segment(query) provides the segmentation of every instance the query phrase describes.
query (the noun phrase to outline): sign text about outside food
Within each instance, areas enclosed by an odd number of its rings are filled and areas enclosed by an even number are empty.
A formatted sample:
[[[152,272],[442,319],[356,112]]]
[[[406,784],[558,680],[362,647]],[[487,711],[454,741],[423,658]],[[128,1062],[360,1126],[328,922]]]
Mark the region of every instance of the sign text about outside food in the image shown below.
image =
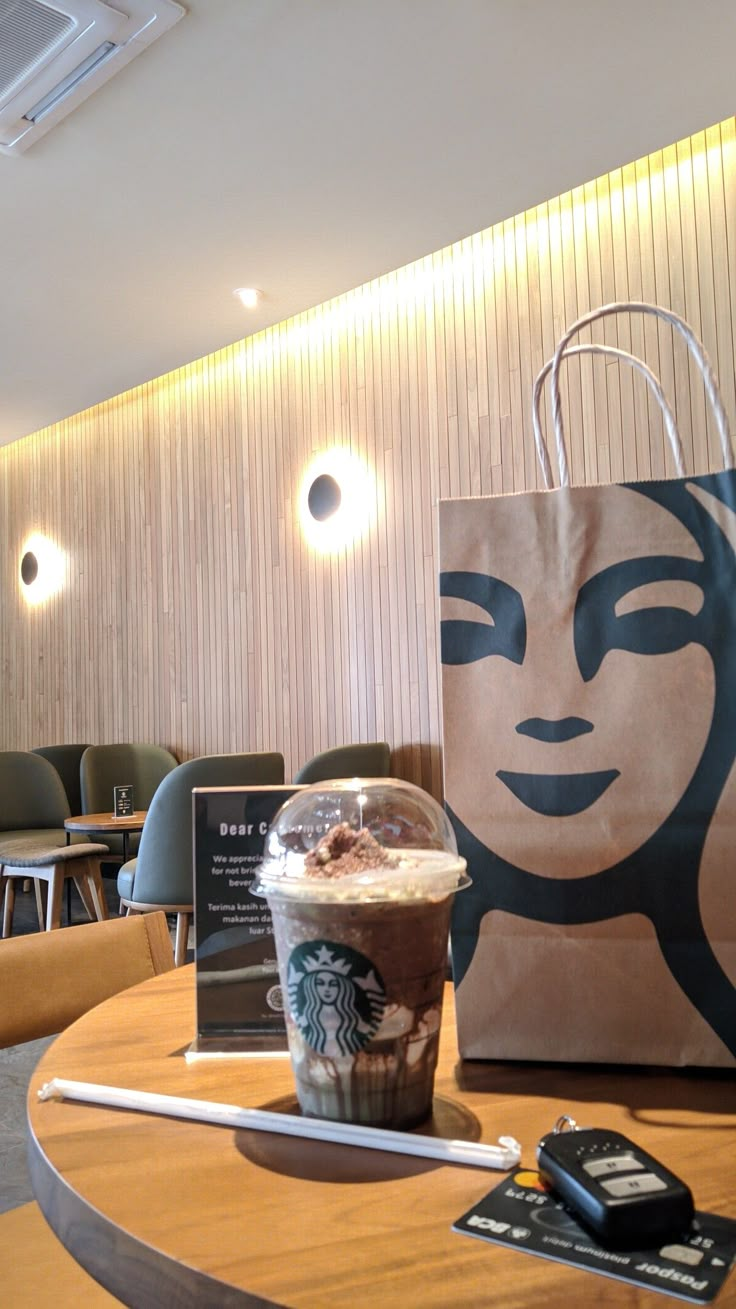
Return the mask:
[[[259,1044],[269,1036],[285,1048],[283,1007],[270,914],[266,900],[252,891],[255,875],[262,858],[266,833],[279,808],[298,787],[241,787],[237,788],[197,788],[194,793],[195,900],[195,940],[198,1042],[203,1049],[218,1043],[225,1049],[245,1038]]]

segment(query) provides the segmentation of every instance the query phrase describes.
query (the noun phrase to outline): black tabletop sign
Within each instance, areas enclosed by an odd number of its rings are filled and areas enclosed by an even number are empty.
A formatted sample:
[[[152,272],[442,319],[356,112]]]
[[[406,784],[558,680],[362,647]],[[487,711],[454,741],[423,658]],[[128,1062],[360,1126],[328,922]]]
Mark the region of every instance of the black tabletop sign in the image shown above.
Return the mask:
[[[194,814],[195,906],[195,949],[198,1035],[190,1054],[286,1051],[285,1025],[270,913],[265,899],[251,892],[254,875],[262,857],[266,832],[278,809],[299,787],[268,787],[196,788],[193,793]]]
[[[133,794],[133,786],[129,784],[124,785],[118,785],[113,788],[114,800],[114,807],[113,818],[124,818],[132,815],[134,811]]]

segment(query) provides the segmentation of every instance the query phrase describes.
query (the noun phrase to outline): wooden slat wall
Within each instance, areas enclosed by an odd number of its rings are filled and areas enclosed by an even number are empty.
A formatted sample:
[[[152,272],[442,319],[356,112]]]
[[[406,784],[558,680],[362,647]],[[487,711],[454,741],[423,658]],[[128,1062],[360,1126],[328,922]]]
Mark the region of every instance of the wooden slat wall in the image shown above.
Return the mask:
[[[436,504],[439,497],[511,492],[539,485],[529,412],[533,378],[565,325],[590,307],[616,298],[646,299],[669,305],[695,326],[717,366],[730,418],[736,415],[733,320],[736,313],[736,132],[733,118],[229,348],[0,450],[3,613],[0,648],[4,690],[0,748],[22,748],[65,741],[150,740],[172,747],[182,758],[206,752],[282,748],[290,773],[315,751],[340,742],[386,738],[396,750],[394,770],[440,795],[440,719],[436,589]],[[673,471],[658,416],[639,377],[588,357],[569,368],[565,404],[574,481],[587,482],[656,477]],[[319,556],[305,544],[297,518],[299,480],[314,451],[346,445],[366,459],[377,479],[374,523],[360,543],[334,557]],[[697,376],[669,330],[641,317],[601,325],[598,338],[644,355],[673,398],[691,471],[718,468],[718,448]],[[18,570],[22,543],[33,529],[45,533],[67,552],[66,585],[44,606],[31,610],[21,597]]]

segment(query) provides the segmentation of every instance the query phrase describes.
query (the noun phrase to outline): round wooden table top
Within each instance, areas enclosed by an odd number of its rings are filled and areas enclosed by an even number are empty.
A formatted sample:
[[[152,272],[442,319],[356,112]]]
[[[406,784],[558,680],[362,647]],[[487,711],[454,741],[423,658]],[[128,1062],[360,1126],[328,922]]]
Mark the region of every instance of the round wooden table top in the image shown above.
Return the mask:
[[[73,816],[65,820],[64,826],[67,831],[101,832],[133,832],[142,830],[146,816],[147,811],[135,811],[131,814],[120,818],[108,813],[101,813]]]
[[[101,1004],[58,1037],[36,1068],[29,1088],[30,1169],[39,1205],[65,1246],[105,1287],[130,1306],[289,1306],[296,1309],[336,1306],[500,1306],[517,1309],[523,1306],[662,1306],[662,1295],[451,1232],[452,1224],[504,1178],[503,1173],[65,1101],[37,1102],[37,1088],[55,1076],[249,1106],[296,1111],[288,1059],[216,1059],[185,1063],[184,1054],[195,1033],[194,967],[189,966],[152,979]],[[448,986],[433,1124],[424,1131],[491,1142],[508,1133],[523,1143],[523,1165],[534,1168],[536,1142],[564,1112],[585,1124],[619,1129],[660,1158],[692,1186],[697,1208],[736,1218],[736,1108],[732,1075],[458,1062],[450,990]]]

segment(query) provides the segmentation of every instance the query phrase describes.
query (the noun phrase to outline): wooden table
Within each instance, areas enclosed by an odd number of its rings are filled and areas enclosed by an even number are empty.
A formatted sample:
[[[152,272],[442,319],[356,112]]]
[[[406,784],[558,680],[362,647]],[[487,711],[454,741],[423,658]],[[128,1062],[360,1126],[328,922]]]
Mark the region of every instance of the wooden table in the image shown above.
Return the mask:
[[[453,1233],[450,1225],[504,1177],[499,1173],[67,1102],[36,1102],[37,1087],[56,1076],[259,1107],[295,1109],[289,1060],[247,1059],[185,1063],[183,1053],[195,1034],[194,971],[191,965],[143,983],[92,1010],[57,1039],[37,1067],[29,1089],[30,1167],[34,1190],[47,1219],[76,1259],[125,1303],[134,1306],[289,1306],[293,1309],[403,1307],[520,1306],[664,1306],[663,1296]],[[495,1142],[501,1134],[512,1134],[524,1145],[523,1163],[533,1167],[535,1143],[564,1111],[582,1123],[619,1128],[667,1162],[693,1186],[697,1207],[736,1217],[736,1100],[732,1076],[457,1062],[450,987],[436,1089],[436,1124],[443,1134]],[[734,1304],[736,1284],[726,1285],[717,1305]]]
[[[65,820],[64,827],[68,833],[79,832],[102,834],[121,834],[123,845],[123,864],[128,861],[129,853],[129,834],[141,831],[143,827],[147,811],[135,811],[125,817],[117,818],[108,813],[101,813],[73,816]]]

